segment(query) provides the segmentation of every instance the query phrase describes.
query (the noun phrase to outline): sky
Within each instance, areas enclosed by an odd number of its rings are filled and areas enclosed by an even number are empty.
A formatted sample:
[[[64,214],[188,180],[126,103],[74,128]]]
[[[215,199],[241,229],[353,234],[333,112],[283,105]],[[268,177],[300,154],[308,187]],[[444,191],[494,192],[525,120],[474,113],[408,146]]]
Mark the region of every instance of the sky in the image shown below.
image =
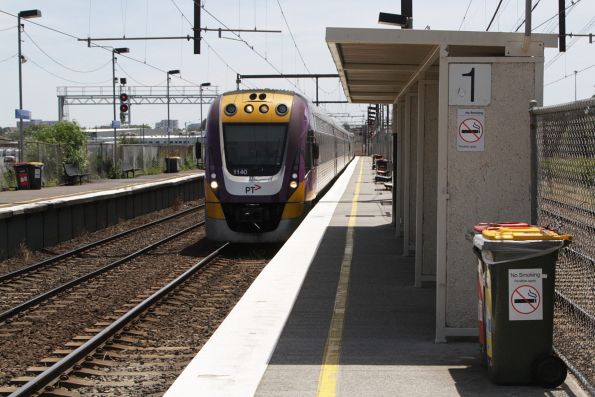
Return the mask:
[[[113,41],[96,42],[106,47],[129,47],[131,53],[117,58],[116,77],[127,77],[128,86],[166,86],[166,70],[180,69],[182,79],[172,75],[171,92],[185,86],[196,87],[208,81],[220,93],[236,88],[236,74],[313,73],[337,73],[325,40],[325,27],[394,28],[377,23],[379,12],[400,13],[400,1],[310,0],[203,0],[202,28],[230,28],[279,30],[283,33],[242,33],[240,37],[230,33],[204,32],[201,55],[193,55],[193,43],[185,40]],[[192,35],[193,0],[3,0],[0,4],[0,126],[15,126],[14,109],[19,108],[16,18],[5,13],[16,15],[21,10],[40,9],[43,17],[24,22],[22,53],[28,60],[23,65],[23,108],[30,110],[34,119],[58,120],[57,87],[107,87],[111,93],[111,50],[89,46],[75,38],[170,36]],[[595,94],[595,43],[589,45],[589,38],[568,38],[566,53],[560,54],[557,49],[546,49],[544,84],[544,105],[552,105],[590,97]],[[414,29],[485,31],[500,0],[413,0],[413,25]],[[595,33],[595,0],[573,0],[574,4],[567,13],[566,28],[568,33]],[[113,117],[111,105],[67,106],[68,118],[85,127],[109,125]],[[504,0],[489,31],[512,32],[524,20],[525,0]],[[545,22],[557,14],[558,0],[539,0],[532,17],[534,33],[558,33],[557,17]],[[246,80],[242,88],[273,88],[299,90],[311,98],[316,97],[313,79],[288,80]],[[153,124],[168,117],[166,105],[138,105],[132,109],[134,123]],[[170,105],[171,119],[179,120],[181,125],[199,122],[200,105]],[[327,110],[349,121],[362,120],[366,106],[351,104],[326,105]],[[343,90],[338,79],[320,79],[320,100],[344,100]],[[63,33],[32,24],[39,23]]]

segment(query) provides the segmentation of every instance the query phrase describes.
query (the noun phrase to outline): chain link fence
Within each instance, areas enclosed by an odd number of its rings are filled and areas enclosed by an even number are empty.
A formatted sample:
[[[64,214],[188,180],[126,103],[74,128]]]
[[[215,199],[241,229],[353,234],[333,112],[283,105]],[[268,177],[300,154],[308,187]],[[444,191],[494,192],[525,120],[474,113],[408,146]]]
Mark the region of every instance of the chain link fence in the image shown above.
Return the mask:
[[[144,174],[156,174],[164,172],[165,166],[165,157],[172,156],[180,157],[181,170],[197,168],[197,162],[194,145],[172,145],[130,144],[117,144],[118,167],[113,168],[113,145],[108,143],[88,143],[87,148],[88,167],[87,171],[92,179],[122,177],[122,169],[133,168]],[[59,145],[30,141],[26,141],[24,147],[24,162],[40,162],[44,164],[43,169],[42,186],[47,187],[56,186],[65,183],[63,163],[64,159],[64,149]],[[0,190],[14,189],[16,185],[16,179],[13,166],[17,159],[19,151],[17,142],[3,141],[0,144]]]
[[[539,225],[547,225],[572,235],[573,240],[570,246],[562,250],[557,264],[554,324],[554,344],[556,350],[591,393],[595,395],[595,98],[552,107],[532,108],[531,113],[535,168],[535,216]]]

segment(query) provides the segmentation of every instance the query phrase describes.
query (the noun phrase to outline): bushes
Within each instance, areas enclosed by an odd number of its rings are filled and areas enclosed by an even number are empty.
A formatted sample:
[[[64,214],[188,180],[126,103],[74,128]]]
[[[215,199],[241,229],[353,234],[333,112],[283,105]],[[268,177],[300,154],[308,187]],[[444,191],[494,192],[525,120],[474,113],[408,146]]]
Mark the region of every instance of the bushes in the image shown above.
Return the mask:
[[[63,159],[64,163],[74,164],[81,170],[86,170],[88,165],[86,149],[87,138],[85,133],[76,123],[67,121],[62,121],[50,126],[41,126],[33,131],[33,138],[40,142],[52,144],[59,144],[63,149],[64,156]]]

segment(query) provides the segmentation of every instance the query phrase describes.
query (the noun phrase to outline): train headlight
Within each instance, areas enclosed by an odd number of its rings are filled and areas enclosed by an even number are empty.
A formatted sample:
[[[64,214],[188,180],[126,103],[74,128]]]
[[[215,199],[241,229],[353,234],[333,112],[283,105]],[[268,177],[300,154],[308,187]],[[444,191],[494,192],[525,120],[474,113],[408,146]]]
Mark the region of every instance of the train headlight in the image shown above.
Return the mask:
[[[255,110],[254,109],[253,105],[249,104],[244,107],[245,112],[250,114],[251,113]]]
[[[296,179],[298,178],[298,174],[294,172],[295,173],[292,173],[291,177],[293,178],[291,179]]]
[[[259,111],[262,113],[266,113],[270,110],[269,109],[268,105],[264,104],[262,104],[261,106],[260,104]]]
[[[210,175],[211,179],[216,179],[216,173],[211,173]]]
[[[213,181],[215,180],[211,181],[210,185],[213,190],[216,190],[218,188],[218,184],[217,181]]]
[[[224,110],[225,114],[229,116],[233,116],[237,111],[237,108],[235,104],[229,104],[225,106]]]
[[[289,185],[291,187],[289,188],[295,189],[299,186],[298,185],[297,181],[293,180],[292,180]]]
[[[277,115],[282,116],[286,115],[288,111],[288,109],[287,105],[284,104],[280,104],[276,107],[276,111]]]

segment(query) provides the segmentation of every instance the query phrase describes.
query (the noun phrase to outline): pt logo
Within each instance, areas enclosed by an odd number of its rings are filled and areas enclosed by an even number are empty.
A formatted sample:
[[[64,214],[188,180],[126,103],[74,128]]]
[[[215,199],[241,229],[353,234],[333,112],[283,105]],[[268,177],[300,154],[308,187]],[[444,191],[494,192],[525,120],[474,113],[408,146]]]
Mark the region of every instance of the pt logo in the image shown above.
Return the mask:
[[[245,189],[245,193],[248,194],[254,194],[257,190],[261,189],[261,186],[256,184],[253,186],[246,186]]]

